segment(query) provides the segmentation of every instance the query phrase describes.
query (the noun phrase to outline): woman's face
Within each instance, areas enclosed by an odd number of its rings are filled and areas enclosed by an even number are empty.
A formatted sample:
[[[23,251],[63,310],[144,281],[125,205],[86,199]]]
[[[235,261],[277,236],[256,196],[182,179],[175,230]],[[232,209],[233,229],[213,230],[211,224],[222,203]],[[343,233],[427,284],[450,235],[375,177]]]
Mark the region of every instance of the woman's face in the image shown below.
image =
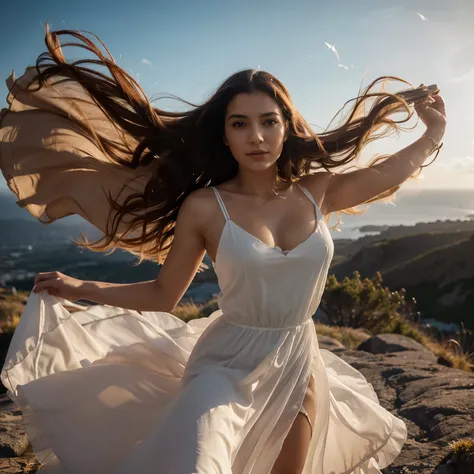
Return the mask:
[[[225,134],[224,141],[241,167],[256,171],[262,171],[274,165],[281,154],[285,140],[286,124],[280,107],[277,102],[264,92],[254,92],[252,93],[242,93],[235,96],[228,105],[225,118]],[[251,154],[257,151],[266,153],[257,155]]]

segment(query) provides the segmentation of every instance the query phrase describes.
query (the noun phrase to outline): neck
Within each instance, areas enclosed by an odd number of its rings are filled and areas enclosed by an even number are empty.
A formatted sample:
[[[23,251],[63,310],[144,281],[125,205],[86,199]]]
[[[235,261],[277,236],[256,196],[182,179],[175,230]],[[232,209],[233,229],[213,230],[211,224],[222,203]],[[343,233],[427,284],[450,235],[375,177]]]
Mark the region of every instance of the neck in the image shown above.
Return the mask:
[[[275,166],[261,172],[257,172],[240,169],[239,170],[233,181],[241,194],[257,196],[263,198],[269,198],[275,195],[275,191],[279,191],[287,188],[288,187],[287,183],[282,182],[278,176],[277,167]]]

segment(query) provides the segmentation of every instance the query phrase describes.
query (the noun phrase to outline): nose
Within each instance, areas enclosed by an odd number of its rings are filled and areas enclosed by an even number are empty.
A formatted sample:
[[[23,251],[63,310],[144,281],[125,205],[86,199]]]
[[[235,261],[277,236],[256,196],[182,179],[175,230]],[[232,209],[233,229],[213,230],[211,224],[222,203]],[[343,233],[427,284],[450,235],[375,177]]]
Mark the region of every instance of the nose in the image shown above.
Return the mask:
[[[261,129],[259,125],[258,124],[253,126],[249,127],[249,135],[250,143],[254,144],[257,143],[262,143],[263,141],[263,134]]]

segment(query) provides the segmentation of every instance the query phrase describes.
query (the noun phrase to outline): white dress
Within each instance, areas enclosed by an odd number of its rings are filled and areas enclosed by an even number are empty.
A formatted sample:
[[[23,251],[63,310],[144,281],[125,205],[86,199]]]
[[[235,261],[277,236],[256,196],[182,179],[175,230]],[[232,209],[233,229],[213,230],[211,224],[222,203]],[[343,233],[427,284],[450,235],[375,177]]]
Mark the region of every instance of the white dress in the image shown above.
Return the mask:
[[[380,406],[372,387],[359,372],[329,351],[320,350],[311,316],[319,305],[333,251],[333,242],[316,203],[317,225],[313,234],[286,254],[277,248],[271,248],[232,222],[216,191],[226,219],[214,265],[220,287],[219,310],[208,317],[186,323],[168,313],[134,311],[102,305],[85,308],[45,294],[32,294],[13,337],[0,378],[21,410],[32,445],[47,474],[269,474],[303,401],[311,374],[316,380],[316,414],[304,474],[374,474],[397,458],[407,436],[405,424]],[[124,144],[122,158],[128,159],[138,140],[114,127],[78,82],[54,76],[39,90],[24,88],[36,70],[28,67],[23,76],[7,78],[9,108],[0,110],[0,168],[18,202],[41,221],[48,222],[76,213],[103,231],[109,209],[106,194],[110,193],[120,199],[142,190],[154,173],[154,163],[135,169],[118,167],[106,150],[98,146],[94,133]]]
[[[31,294],[13,338],[1,376],[10,396],[24,413],[27,431],[36,454],[48,473],[79,474],[269,474],[303,402],[310,376],[314,376],[316,384],[316,414],[304,474],[376,474],[398,456],[407,435],[405,424],[380,406],[373,388],[359,372],[329,351],[319,349],[314,325],[311,318],[320,302],[333,252],[333,243],[320,211],[309,193],[301,187],[314,204],[318,218],[315,231],[304,241],[286,254],[267,245],[241,228],[230,219],[218,193],[214,188],[226,220],[217,251],[215,269],[220,287],[219,310],[208,317],[186,323],[166,312],[138,312],[102,305],[71,313],[63,307],[70,302],[43,294]]]

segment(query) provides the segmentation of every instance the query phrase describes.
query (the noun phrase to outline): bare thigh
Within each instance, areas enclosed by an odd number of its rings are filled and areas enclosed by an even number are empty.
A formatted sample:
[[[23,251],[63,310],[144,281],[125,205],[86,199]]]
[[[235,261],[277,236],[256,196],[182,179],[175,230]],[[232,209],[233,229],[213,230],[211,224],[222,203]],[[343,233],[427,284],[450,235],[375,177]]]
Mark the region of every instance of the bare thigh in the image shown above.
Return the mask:
[[[271,474],[300,474],[303,469],[307,454],[311,438],[311,427],[305,415],[299,412],[283,444],[282,449],[272,469]],[[315,402],[315,381],[312,375],[303,403],[303,405],[311,419],[314,420],[316,411]]]

